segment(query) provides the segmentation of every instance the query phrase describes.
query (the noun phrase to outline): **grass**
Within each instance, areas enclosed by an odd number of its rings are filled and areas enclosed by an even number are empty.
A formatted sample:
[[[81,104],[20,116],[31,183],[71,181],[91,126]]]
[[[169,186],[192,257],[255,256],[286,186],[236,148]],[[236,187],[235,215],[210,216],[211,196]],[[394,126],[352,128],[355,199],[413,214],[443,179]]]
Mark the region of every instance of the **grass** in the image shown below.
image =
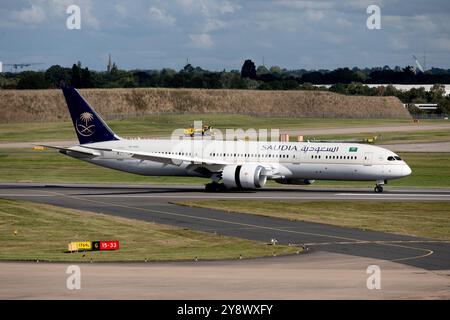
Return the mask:
[[[450,130],[440,130],[397,132],[378,132],[375,130],[370,133],[359,134],[337,135],[305,136],[303,139],[312,141],[317,140],[357,140],[361,141],[373,137],[378,137],[373,144],[388,144],[411,143],[438,142],[450,141]],[[296,137],[292,137],[290,141],[296,141]]]
[[[104,168],[65,156],[53,150],[37,151],[29,149],[0,149],[0,182],[29,182],[94,183],[131,183],[154,184],[205,184],[209,180],[200,178],[172,177],[146,177]],[[401,187],[405,186],[426,187],[450,187],[450,153],[402,153],[400,154],[411,167],[414,172],[411,176],[397,180],[390,181],[388,186]],[[363,186],[373,187],[374,182],[322,181],[317,181],[313,186]],[[271,181],[270,186],[281,186]]]
[[[289,91],[235,90],[144,88],[136,89],[83,89],[79,92],[100,114],[124,114],[128,115],[159,114],[195,114],[208,113],[212,115],[223,114],[248,114],[265,116],[340,118],[399,118],[410,119],[410,115],[402,105],[399,99],[395,97],[361,96],[348,96],[330,92],[293,90]],[[68,114],[66,104],[61,90],[0,90],[0,123],[21,121],[26,122],[42,122],[46,123],[54,121],[68,120]]]
[[[52,150],[40,151],[36,151],[29,149],[0,149],[0,182],[55,182],[88,183],[158,183],[162,184],[167,183],[206,183],[207,179],[175,177],[147,177],[118,171],[100,167],[66,156]]]
[[[296,220],[315,222],[355,228],[422,237],[431,239],[450,240],[450,210],[448,202],[397,202],[319,201],[296,202],[288,201],[269,201],[209,200],[201,200],[197,201],[190,201],[178,202],[178,204],[196,207],[211,208],[233,212],[240,212]]]
[[[259,129],[281,128],[285,129],[312,128],[333,128],[353,126],[369,126],[406,125],[411,123],[411,120],[406,119],[346,119],[314,118],[295,118],[267,117],[231,114],[222,114],[219,116],[215,114],[188,114],[184,115],[159,115],[128,119],[107,121],[108,125],[119,135],[125,137],[137,136],[146,137],[169,136],[176,128],[185,128],[191,126],[195,120],[202,120],[205,125],[209,124],[218,129],[223,130],[227,128],[239,128],[246,129],[250,128]],[[71,122],[65,121],[53,122],[41,123],[37,122],[25,123],[12,123],[0,124],[0,142],[44,141],[47,140],[67,140],[71,139],[76,140],[76,136]]]
[[[392,180],[388,182],[388,187],[450,187],[450,153],[407,153],[398,153],[407,163],[412,168],[412,173],[410,176],[396,180]],[[372,182],[338,181],[316,181],[315,186],[354,186],[365,187],[365,186],[373,188],[374,183]]]
[[[201,259],[236,259],[241,254],[243,258],[285,254],[297,252],[299,248],[284,246],[272,246],[254,241],[222,236],[163,225],[98,214],[27,202],[6,200],[0,199],[0,260],[76,261],[133,261],[192,260],[196,258]],[[95,240],[120,240],[120,249],[116,251],[65,253],[68,243],[72,241],[91,241]]]

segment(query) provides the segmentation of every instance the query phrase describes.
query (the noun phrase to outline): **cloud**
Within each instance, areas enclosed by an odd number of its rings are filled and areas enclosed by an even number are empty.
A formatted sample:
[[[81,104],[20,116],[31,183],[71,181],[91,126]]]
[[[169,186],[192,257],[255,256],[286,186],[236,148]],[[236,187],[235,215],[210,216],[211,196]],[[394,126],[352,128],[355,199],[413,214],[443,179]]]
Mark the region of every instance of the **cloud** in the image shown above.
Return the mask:
[[[226,14],[233,13],[240,9],[241,8],[240,5],[236,4],[233,4],[228,1],[226,1],[219,4],[217,4],[217,8],[220,13],[222,14]]]
[[[434,19],[432,15],[418,15],[410,16],[388,15],[382,15],[382,23],[386,26],[399,31],[408,33],[413,32],[435,32],[439,30],[439,28],[436,24],[436,20]]]
[[[323,19],[325,15],[322,11],[318,10],[307,10],[306,12],[306,16],[307,16],[309,20],[314,21],[319,21]]]
[[[46,19],[46,15],[43,9],[39,6],[33,4],[30,8],[22,9],[24,10],[14,12],[13,15],[13,19],[21,23],[34,25],[39,24],[45,21]]]
[[[221,20],[215,19],[207,19],[207,20],[204,25],[203,29],[205,33],[209,33],[209,32],[217,30],[226,28],[228,24],[225,22]]]
[[[72,63],[77,59],[95,68],[104,68],[104,58],[110,51],[123,66],[160,68],[167,66],[178,67],[185,56],[194,57],[202,67],[215,69],[236,68],[244,57],[266,57],[267,61],[289,68],[336,67],[352,64],[356,65],[399,64],[410,60],[409,51],[421,52],[425,48],[430,61],[437,66],[449,66],[450,2],[446,0],[410,0],[406,6],[401,0],[345,0],[341,1],[323,0],[254,0],[250,1],[228,0],[135,0],[128,2],[118,0],[0,0],[0,29],[8,32],[0,32],[0,42],[9,44],[0,48],[2,59],[15,60],[38,53],[52,63]],[[380,4],[382,17],[382,30],[373,33],[366,28],[366,9],[369,4]],[[67,17],[66,8],[72,4],[80,6],[82,18],[82,32],[68,32],[65,23]],[[159,55],[148,60],[145,54],[135,56],[133,52],[148,52],[158,47]]]
[[[229,1],[209,0],[177,0],[177,4],[184,8],[182,9],[189,13],[199,13],[205,17],[210,17],[220,15],[225,15],[237,12],[241,7],[241,5]]]
[[[302,0],[278,0],[274,2],[276,3],[287,8],[298,10],[307,10],[305,9],[320,10],[331,9],[335,7],[335,5],[334,1],[314,0],[316,1],[310,0],[312,1]]]
[[[175,17],[172,16],[168,14],[165,10],[165,9],[154,7],[156,6],[151,6],[149,9],[149,15],[152,21],[163,25],[172,26],[174,25],[176,21]]]
[[[431,43],[431,48],[438,50],[443,50],[441,51],[449,52],[450,50],[450,39],[447,37],[444,37],[440,38],[433,39],[429,42]]]
[[[337,26],[345,28],[348,28],[353,26],[353,23],[349,20],[342,18],[337,18],[335,22],[336,22]]]
[[[408,42],[404,39],[397,36],[390,35],[388,38],[389,43],[392,49],[398,51],[404,51],[408,49],[409,49],[409,47]]]
[[[116,3],[114,6],[114,10],[120,15],[118,16],[124,17],[128,15],[128,10],[126,6],[121,3]]]
[[[209,34],[204,33],[202,34],[189,34],[189,37],[191,41],[191,45],[195,47],[202,48],[208,48],[212,47],[214,43],[213,42]]]

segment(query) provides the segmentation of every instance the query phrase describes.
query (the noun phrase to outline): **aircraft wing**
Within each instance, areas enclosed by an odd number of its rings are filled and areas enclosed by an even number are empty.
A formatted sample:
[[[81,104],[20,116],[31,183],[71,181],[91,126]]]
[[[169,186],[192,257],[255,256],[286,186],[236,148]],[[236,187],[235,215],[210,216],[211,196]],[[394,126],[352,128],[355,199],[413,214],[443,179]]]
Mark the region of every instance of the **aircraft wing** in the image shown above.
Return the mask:
[[[164,154],[152,152],[133,151],[127,150],[117,149],[113,149],[97,148],[89,147],[89,149],[97,150],[102,151],[117,152],[131,155],[134,158],[159,162],[165,163],[169,163],[179,165],[183,162],[191,162],[199,164],[214,165],[228,165],[232,163],[224,161],[218,160],[212,160],[199,158],[195,157],[178,155],[168,154]]]
[[[128,154],[137,159],[147,160],[176,165],[180,165],[184,162],[189,162],[200,165],[221,166],[231,165],[235,164],[242,165],[246,162],[239,163],[229,162],[221,160],[215,159],[205,159],[187,156],[177,155],[162,154],[153,152],[146,152],[117,149],[96,148],[88,147],[96,150],[101,151],[116,152],[121,153]],[[260,163],[265,169],[267,175],[273,178],[278,178],[280,166],[276,163]]]

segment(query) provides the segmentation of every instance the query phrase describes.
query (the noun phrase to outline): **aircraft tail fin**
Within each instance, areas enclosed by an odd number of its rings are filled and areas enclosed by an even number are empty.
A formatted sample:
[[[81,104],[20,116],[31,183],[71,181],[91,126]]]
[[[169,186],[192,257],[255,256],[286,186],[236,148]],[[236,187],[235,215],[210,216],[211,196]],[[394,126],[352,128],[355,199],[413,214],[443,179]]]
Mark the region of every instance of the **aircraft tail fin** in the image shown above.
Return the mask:
[[[108,126],[103,120],[80,94],[75,88],[71,87],[62,88],[62,89],[72,120],[80,144],[84,144],[108,141],[119,140],[119,138]]]

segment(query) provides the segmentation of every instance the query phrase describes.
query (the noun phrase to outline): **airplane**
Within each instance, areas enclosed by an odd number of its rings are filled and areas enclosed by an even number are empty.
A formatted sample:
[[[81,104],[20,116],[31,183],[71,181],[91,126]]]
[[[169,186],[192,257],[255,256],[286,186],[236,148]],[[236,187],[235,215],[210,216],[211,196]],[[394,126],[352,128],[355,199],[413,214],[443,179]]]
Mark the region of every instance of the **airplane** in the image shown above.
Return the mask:
[[[64,87],[62,89],[80,145],[65,147],[41,145],[45,147],[57,149],[62,154],[97,165],[130,173],[148,176],[184,176],[208,178],[213,181],[205,185],[205,190],[211,192],[233,189],[242,190],[263,188],[268,180],[273,180],[281,184],[310,185],[316,180],[375,181],[374,191],[378,193],[383,192],[383,186],[387,181],[408,176],[412,171],[405,161],[392,151],[377,146],[355,143],[292,142],[268,141],[216,140],[210,138],[158,139],[124,139],[115,134],[74,87]]]

